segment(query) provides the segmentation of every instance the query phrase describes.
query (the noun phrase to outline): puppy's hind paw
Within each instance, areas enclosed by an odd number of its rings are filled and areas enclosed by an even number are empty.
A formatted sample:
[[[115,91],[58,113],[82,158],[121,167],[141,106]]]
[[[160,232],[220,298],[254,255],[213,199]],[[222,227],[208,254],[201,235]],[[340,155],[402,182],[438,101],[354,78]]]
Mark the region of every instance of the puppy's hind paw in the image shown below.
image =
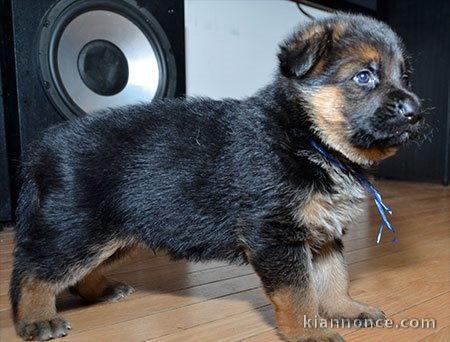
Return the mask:
[[[125,298],[129,295],[133,293],[134,293],[135,289],[131,286],[125,283],[119,282],[111,282],[111,284],[106,287],[104,293],[104,295],[98,300],[101,301],[112,302],[121,300]]]
[[[16,325],[16,330],[19,336],[26,340],[33,340],[46,341],[54,338],[58,338],[66,336],[68,332],[71,328],[70,323],[58,316],[50,319],[32,322],[18,322]]]

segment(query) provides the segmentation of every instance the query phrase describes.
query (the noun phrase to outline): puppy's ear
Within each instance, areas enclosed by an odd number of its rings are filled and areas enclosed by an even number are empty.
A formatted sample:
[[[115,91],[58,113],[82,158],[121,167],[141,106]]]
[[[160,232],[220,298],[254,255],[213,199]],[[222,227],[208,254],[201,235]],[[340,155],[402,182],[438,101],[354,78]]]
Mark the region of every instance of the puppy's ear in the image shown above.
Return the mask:
[[[280,46],[281,50],[278,55],[280,71],[284,76],[301,78],[307,74],[319,61],[331,43],[331,31],[325,27],[319,26],[312,26],[306,28],[295,34],[282,45]]]

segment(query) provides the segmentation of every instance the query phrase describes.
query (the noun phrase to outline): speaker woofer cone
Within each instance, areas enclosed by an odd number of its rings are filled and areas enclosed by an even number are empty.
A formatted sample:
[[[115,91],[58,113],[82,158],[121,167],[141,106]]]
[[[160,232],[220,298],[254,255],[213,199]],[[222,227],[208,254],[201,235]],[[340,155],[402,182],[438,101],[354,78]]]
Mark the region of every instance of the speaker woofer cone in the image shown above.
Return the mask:
[[[87,87],[99,95],[110,96],[114,95],[122,91],[128,83],[129,72],[127,59],[120,49],[112,43],[102,40],[97,40],[87,43],[82,49],[78,57],[78,71],[83,81]]]
[[[174,96],[177,76],[175,62],[169,42],[162,28],[149,12],[137,6],[136,2],[129,0],[106,1],[88,0],[62,0],[50,9],[42,25],[40,40],[39,59],[43,84],[49,97],[64,117],[70,118],[110,107],[127,105],[142,102],[148,102],[156,98]]]

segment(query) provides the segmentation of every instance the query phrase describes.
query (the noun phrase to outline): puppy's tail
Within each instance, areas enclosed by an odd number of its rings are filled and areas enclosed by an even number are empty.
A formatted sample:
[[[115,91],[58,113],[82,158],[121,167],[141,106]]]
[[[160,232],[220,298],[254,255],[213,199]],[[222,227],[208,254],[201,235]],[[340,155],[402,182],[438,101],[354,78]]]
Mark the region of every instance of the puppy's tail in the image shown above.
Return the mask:
[[[16,214],[16,242],[20,243],[28,234],[30,227],[32,227],[39,210],[39,188],[33,176],[32,167],[29,162],[23,165],[21,171],[21,185],[17,203]]]
[[[13,317],[15,321],[17,317],[18,305],[20,300],[22,281],[27,274],[26,265],[26,261],[21,258],[21,242],[28,239],[30,227],[32,227],[36,218],[39,208],[39,191],[36,183],[29,173],[23,172],[21,189],[19,195],[16,212],[16,234],[15,238],[16,242],[16,246],[14,252],[14,266],[10,284],[10,289],[9,294],[12,307]]]

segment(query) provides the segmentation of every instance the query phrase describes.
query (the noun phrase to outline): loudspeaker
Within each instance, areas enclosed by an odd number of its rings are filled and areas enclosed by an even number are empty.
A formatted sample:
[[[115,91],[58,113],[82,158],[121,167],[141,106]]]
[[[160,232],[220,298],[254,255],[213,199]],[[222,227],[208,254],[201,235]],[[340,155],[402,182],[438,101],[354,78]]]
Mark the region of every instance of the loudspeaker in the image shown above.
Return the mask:
[[[20,133],[20,149],[22,150],[48,126],[110,107],[121,106],[142,102],[149,102],[157,98],[181,96],[185,94],[184,11],[184,0],[47,0],[33,1],[11,0],[10,7],[13,25],[18,117],[17,128]]]
[[[2,87],[0,82],[0,223],[10,221],[12,220],[11,205],[10,183],[9,172],[9,168],[7,156],[6,139],[6,135],[4,123],[5,121],[4,109],[3,94]],[[0,67],[0,79],[1,81],[1,69]]]
[[[6,119],[5,110],[7,106],[5,97],[6,93],[4,89],[5,81],[4,83],[5,77],[6,61],[4,52],[6,48],[3,26],[5,21],[1,20],[0,23],[0,230],[4,222],[12,221],[12,205],[10,183],[9,165],[7,143],[7,139],[5,125]]]

